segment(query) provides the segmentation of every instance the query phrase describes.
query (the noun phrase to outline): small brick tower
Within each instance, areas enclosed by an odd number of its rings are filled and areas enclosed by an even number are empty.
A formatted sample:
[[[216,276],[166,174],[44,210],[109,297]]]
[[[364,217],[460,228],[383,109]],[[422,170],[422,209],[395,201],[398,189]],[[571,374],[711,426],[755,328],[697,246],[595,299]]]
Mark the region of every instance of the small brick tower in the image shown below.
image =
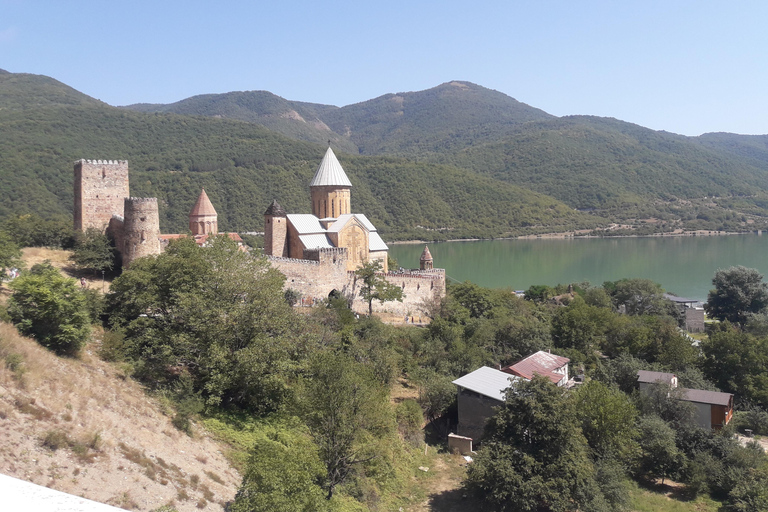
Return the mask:
[[[128,268],[135,259],[150,255],[156,255],[161,253],[158,205],[157,198],[124,198],[124,225],[122,255],[123,268]]]
[[[274,200],[264,213],[265,231],[264,251],[266,255],[281,257],[287,256],[288,247],[286,242],[287,238],[287,219],[285,210]]]
[[[420,270],[433,270],[433,258],[427,246],[426,245],[420,258]]]
[[[104,232],[108,225],[113,214],[124,216],[124,199],[130,196],[129,190],[128,167],[128,161],[98,160],[88,160],[82,159],[74,163],[74,228],[78,231],[84,231],[92,227]]]
[[[189,215],[189,228],[193,235],[218,235],[217,213],[203,188],[196,202]]]
[[[337,218],[341,215],[351,213],[351,195],[350,190],[352,185],[332,150],[330,145],[310,184],[312,208],[312,214],[320,219],[329,218]]]

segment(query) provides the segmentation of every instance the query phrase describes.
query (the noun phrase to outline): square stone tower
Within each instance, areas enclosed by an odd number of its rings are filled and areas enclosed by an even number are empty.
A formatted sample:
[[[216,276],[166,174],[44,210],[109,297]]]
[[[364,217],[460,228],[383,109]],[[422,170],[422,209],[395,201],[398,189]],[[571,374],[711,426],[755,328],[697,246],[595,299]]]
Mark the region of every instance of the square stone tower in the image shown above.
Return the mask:
[[[84,231],[92,227],[104,232],[113,214],[124,216],[124,199],[130,197],[129,188],[128,161],[98,160],[86,160],[82,159],[74,163],[74,230]]]

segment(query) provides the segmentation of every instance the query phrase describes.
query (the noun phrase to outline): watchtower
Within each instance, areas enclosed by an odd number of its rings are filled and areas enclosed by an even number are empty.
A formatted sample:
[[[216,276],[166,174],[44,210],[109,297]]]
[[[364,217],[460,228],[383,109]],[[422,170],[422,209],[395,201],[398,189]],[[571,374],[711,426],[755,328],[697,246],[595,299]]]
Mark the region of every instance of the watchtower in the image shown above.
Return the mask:
[[[129,196],[128,162],[119,160],[88,160],[82,159],[74,163],[74,228],[78,231],[85,231],[89,228],[95,228],[104,232],[108,225],[113,214],[124,216],[124,199]]]
[[[150,255],[156,255],[161,253],[158,205],[157,198],[124,198],[124,222],[122,248],[121,248],[123,267],[127,269],[135,259]]]
[[[276,200],[273,201],[264,213],[264,230],[265,234],[264,247],[264,254],[279,257],[284,257],[288,255],[287,236],[287,223],[286,212]]]

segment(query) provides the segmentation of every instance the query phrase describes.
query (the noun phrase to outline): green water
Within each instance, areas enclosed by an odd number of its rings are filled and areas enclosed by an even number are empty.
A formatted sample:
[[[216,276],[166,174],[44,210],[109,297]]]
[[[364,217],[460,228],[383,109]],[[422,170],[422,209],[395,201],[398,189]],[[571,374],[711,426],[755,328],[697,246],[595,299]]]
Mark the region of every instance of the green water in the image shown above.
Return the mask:
[[[768,276],[768,235],[735,235],[705,237],[654,237],[644,238],[503,240],[437,243],[429,245],[436,267],[445,268],[450,281],[471,281],[482,286],[523,290],[534,284],[553,285],[586,281],[596,285],[623,278],[646,278],[660,283],[665,290],[680,296],[705,301],[715,270],[740,265],[757,269]],[[390,244],[390,255],[397,259],[400,267],[417,268],[424,244]]]

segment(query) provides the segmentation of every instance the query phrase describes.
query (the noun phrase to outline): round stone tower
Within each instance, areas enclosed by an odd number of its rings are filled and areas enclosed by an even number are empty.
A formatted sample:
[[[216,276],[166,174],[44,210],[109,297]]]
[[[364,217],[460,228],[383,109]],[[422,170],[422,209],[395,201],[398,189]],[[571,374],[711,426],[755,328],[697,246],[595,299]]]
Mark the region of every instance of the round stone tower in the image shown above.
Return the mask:
[[[146,256],[160,254],[161,250],[160,239],[159,218],[157,198],[124,198],[124,225],[122,255],[123,268],[128,268],[135,259]]]
[[[426,245],[420,258],[420,270],[429,270],[433,269],[433,258],[427,246]]]

